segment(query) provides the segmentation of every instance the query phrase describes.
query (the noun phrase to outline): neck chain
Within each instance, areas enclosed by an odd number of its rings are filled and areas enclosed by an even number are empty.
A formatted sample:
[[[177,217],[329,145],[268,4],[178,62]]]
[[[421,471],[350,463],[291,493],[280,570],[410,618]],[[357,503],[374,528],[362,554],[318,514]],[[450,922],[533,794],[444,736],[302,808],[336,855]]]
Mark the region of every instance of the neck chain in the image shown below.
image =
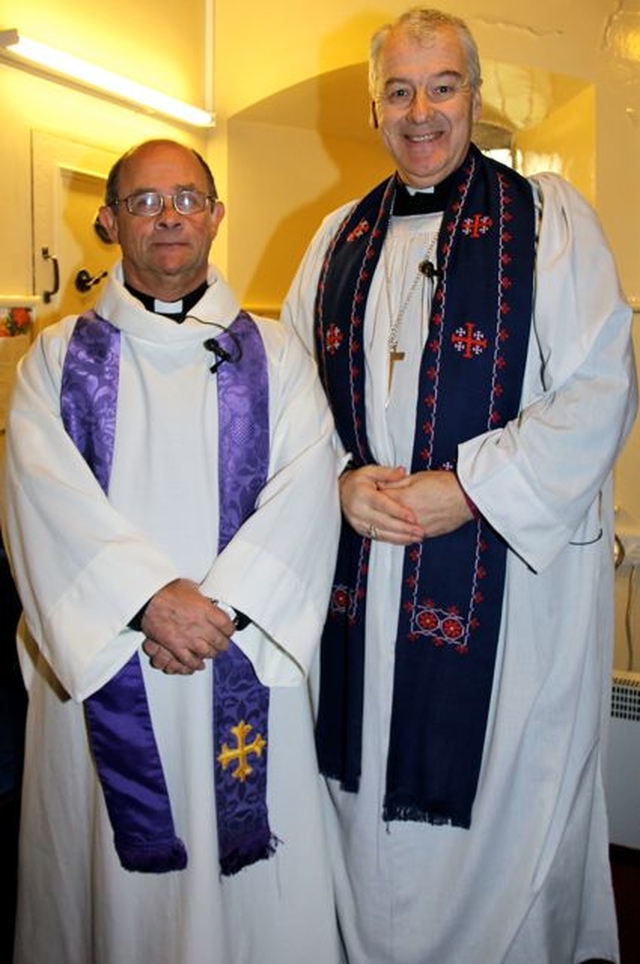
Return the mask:
[[[389,331],[387,341],[389,356],[389,376],[388,389],[391,389],[394,367],[397,362],[404,360],[405,352],[398,350],[398,333],[406,311],[419,284],[425,277],[432,280],[439,274],[433,261],[438,238],[438,231],[431,238],[426,251],[424,259],[419,263],[416,275],[394,318],[391,306],[391,280],[389,267],[386,257],[384,258],[387,304],[389,319]]]

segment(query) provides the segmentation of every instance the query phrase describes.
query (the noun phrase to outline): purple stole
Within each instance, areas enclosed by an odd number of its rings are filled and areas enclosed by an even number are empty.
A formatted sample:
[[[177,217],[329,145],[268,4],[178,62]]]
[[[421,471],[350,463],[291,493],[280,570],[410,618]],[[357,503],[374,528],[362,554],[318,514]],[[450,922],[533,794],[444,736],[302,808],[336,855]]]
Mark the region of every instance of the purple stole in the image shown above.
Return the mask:
[[[395,650],[393,702],[382,819],[425,821],[468,828],[479,777],[500,626],[507,546],[481,516],[449,534],[406,547]],[[456,175],[438,239],[439,276],[422,360],[416,411],[406,427],[415,433],[411,471],[455,470],[458,444],[506,424],[518,414],[531,322],[535,232],[534,206],[529,184],[512,170],[488,160],[473,145]],[[319,369],[342,440],[357,466],[374,463],[367,438],[363,330],[369,286],[384,243],[397,183],[396,175],[373,190],[344,218],[326,253],[316,299],[316,341]],[[340,781],[344,790],[357,792],[360,779],[365,648],[364,625],[370,543],[344,522],[329,613],[322,640],[320,702],[316,729],[321,772]]]
[[[113,830],[115,847],[124,869],[155,873],[184,869],[187,864],[187,852],[175,829],[168,792],[151,720],[140,660],[137,651],[120,671],[84,703],[90,741]],[[214,772],[221,874],[227,875],[274,853],[276,841],[269,828],[266,799],[269,690],[259,682],[250,662],[232,641],[227,651],[213,660],[214,700]],[[256,324],[242,311],[228,329],[217,337],[217,342],[234,356],[238,342],[243,349],[239,361],[221,365],[217,372],[219,427],[219,552],[251,513],[267,478],[269,452],[268,379],[264,347]],[[107,495],[116,431],[121,332],[92,311],[78,318],[65,358],[61,389],[61,413],[65,428]]]

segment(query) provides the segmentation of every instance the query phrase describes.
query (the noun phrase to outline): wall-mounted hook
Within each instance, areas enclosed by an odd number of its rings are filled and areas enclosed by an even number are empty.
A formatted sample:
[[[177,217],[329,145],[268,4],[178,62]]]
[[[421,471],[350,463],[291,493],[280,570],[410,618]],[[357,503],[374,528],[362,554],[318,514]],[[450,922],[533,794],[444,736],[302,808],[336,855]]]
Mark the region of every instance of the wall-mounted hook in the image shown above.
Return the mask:
[[[107,276],[108,272],[104,271],[97,275],[92,277],[89,271],[85,269],[81,269],[76,275],[74,284],[77,290],[82,293],[89,291],[92,287],[98,284],[101,280]]]
[[[50,254],[48,247],[43,247],[41,250],[41,255],[44,261],[50,260],[53,267],[53,285],[52,289],[43,291],[42,296],[44,303],[49,303],[51,299],[59,290],[59,268],[57,258]]]

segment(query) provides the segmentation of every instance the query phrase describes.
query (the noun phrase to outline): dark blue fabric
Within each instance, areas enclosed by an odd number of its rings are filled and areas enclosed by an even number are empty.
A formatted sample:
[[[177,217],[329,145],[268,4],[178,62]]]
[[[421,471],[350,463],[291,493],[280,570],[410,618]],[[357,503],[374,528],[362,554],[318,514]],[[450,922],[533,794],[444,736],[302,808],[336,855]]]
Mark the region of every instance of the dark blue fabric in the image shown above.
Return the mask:
[[[448,535],[409,546],[405,551],[401,601],[395,651],[394,690],[383,819],[411,819],[468,827],[480,769],[500,622],[506,555],[506,545],[481,517]],[[528,182],[512,171],[487,159],[473,146],[454,179],[438,238],[438,279],[421,366],[417,408],[411,421],[414,438],[411,471],[455,470],[458,444],[507,423],[518,411],[531,322],[535,232],[533,197]],[[343,443],[358,466],[373,462],[367,439],[364,362],[364,321],[369,287],[384,241],[397,184],[395,176],[377,187],[347,216],[329,247],[322,270],[316,305],[319,368]],[[317,730],[318,752],[323,773],[340,779],[345,790],[357,790],[360,776],[364,660],[366,656],[364,624],[370,544],[344,523],[329,617],[322,640],[320,701]]]

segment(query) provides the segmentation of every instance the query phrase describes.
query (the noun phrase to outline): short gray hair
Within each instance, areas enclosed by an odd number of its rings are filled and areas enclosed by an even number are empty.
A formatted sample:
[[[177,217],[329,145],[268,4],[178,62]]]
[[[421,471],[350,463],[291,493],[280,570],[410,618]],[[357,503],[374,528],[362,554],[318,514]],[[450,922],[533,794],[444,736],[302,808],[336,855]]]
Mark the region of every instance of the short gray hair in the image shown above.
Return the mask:
[[[451,28],[458,33],[466,55],[468,71],[468,81],[472,90],[478,90],[482,82],[479,54],[475,40],[465,21],[460,18],[437,9],[414,7],[399,16],[394,22],[385,24],[376,31],[371,39],[369,61],[369,90],[371,98],[375,100],[378,93],[380,55],[383,44],[391,32],[400,28],[406,29],[410,37],[420,42],[431,39],[438,29],[445,27]]]

